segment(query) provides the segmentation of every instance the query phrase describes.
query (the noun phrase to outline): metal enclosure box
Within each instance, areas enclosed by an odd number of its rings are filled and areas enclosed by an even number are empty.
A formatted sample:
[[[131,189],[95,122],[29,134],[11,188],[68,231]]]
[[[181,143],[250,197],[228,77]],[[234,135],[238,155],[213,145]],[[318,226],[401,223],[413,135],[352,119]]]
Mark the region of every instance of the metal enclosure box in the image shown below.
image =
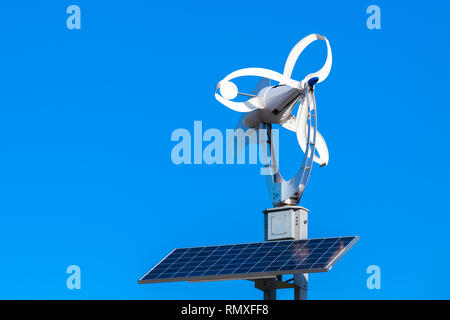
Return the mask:
[[[285,206],[285,207],[265,209],[264,213],[264,228],[265,232],[264,239],[266,241],[275,240],[298,239],[307,239],[308,210],[302,207],[296,206]]]

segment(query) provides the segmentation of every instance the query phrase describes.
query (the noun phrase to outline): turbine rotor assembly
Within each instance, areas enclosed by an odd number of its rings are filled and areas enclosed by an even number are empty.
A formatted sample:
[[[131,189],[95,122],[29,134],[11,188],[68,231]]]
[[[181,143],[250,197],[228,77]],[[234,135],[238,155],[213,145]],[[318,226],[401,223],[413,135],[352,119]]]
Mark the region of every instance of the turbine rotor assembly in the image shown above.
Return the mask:
[[[291,51],[286,61],[283,74],[265,68],[247,68],[238,70],[228,75],[216,85],[215,98],[228,108],[242,113],[236,128],[251,130],[265,129],[267,133],[266,141],[270,155],[270,163],[266,166],[270,171],[267,181],[274,206],[295,205],[299,202],[306,186],[314,161],[322,167],[327,165],[329,160],[328,149],[324,139],[317,129],[317,111],[314,93],[316,84],[325,80],[331,71],[332,59],[331,47],[327,39],[321,35],[311,34],[298,42]],[[272,125],[279,124],[283,127],[296,133],[298,142],[304,154],[299,170],[291,179],[286,180],[281,176],[275,150]],[[304,49],[316,40],[325,41],[327,48],[327,56],[325,64],[319,71],[309,74],[302,81],[297,81],[291,78],[292,72],[299,57]],[[237,87],[231,80],[246,76],[254,76],[262,78],[251,94],[240,93]],[[242,102],[231,101],[239,95],[248,96],[249,100]],[[291,113],[298,104],[298,109],[296,117]],[[272,86],[271,81],[279,82]]]

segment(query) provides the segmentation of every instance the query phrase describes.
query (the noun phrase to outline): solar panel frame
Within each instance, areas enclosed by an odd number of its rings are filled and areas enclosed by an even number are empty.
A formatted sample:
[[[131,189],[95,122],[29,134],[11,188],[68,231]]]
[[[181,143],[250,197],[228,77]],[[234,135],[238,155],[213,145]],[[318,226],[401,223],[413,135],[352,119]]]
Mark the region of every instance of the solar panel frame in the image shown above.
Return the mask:
[[[278,275],[289,274],[326,272],[330,270],[343,255],[359,240],[359,236],[350,236],[346,237],[335,237],[299,240],[283,240],[253,243],[225,245],[184,248],[175,248],[161,260],[142,277],[137,282],[141,284],[148,283],[174,282],[185,281],[193,282],[216,281],[221,280],[256,279],[271,278]],[[344,247],[330,251],[339,241],[345,239],[349,240]],[[289,249],[294,249],[294,254],[282,255]],[[325,255],[332,252],[333,256]]]

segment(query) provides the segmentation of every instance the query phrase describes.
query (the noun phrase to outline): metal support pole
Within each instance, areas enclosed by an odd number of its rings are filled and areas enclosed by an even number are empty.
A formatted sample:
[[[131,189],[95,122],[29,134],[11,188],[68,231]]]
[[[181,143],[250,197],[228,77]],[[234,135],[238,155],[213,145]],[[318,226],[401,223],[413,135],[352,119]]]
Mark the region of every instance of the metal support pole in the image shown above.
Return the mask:
[[[270,280],[264,280],[263,285],[264,283],[264,287],[263,294],[264,300],[276,300],[276,287],[277,285],[276,280],[268,279]]]
[[[294,300],[307,300],[308,280],[308,274],[295,274],[294,277],[294,283],[296,286],[294,289]]]
[[[276,300],[276,290],[274,287],[273,289],[269,289],[263,292],[264,296],[264,300]]]

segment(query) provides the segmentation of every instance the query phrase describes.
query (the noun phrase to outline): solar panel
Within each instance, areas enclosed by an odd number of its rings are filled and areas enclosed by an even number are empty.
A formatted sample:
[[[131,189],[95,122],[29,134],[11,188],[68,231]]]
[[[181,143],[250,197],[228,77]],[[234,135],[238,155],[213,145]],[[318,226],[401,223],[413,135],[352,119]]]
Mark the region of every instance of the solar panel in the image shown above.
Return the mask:
[[[357,236],[326,238],[302,240],[288,240],[241,244],[183,248],[175,249],[171,252],[140,279],[138,283],[150,283],[184,281],[194,282],[199,281],[265,278],[285,274],[326,272],[359,240]]]

